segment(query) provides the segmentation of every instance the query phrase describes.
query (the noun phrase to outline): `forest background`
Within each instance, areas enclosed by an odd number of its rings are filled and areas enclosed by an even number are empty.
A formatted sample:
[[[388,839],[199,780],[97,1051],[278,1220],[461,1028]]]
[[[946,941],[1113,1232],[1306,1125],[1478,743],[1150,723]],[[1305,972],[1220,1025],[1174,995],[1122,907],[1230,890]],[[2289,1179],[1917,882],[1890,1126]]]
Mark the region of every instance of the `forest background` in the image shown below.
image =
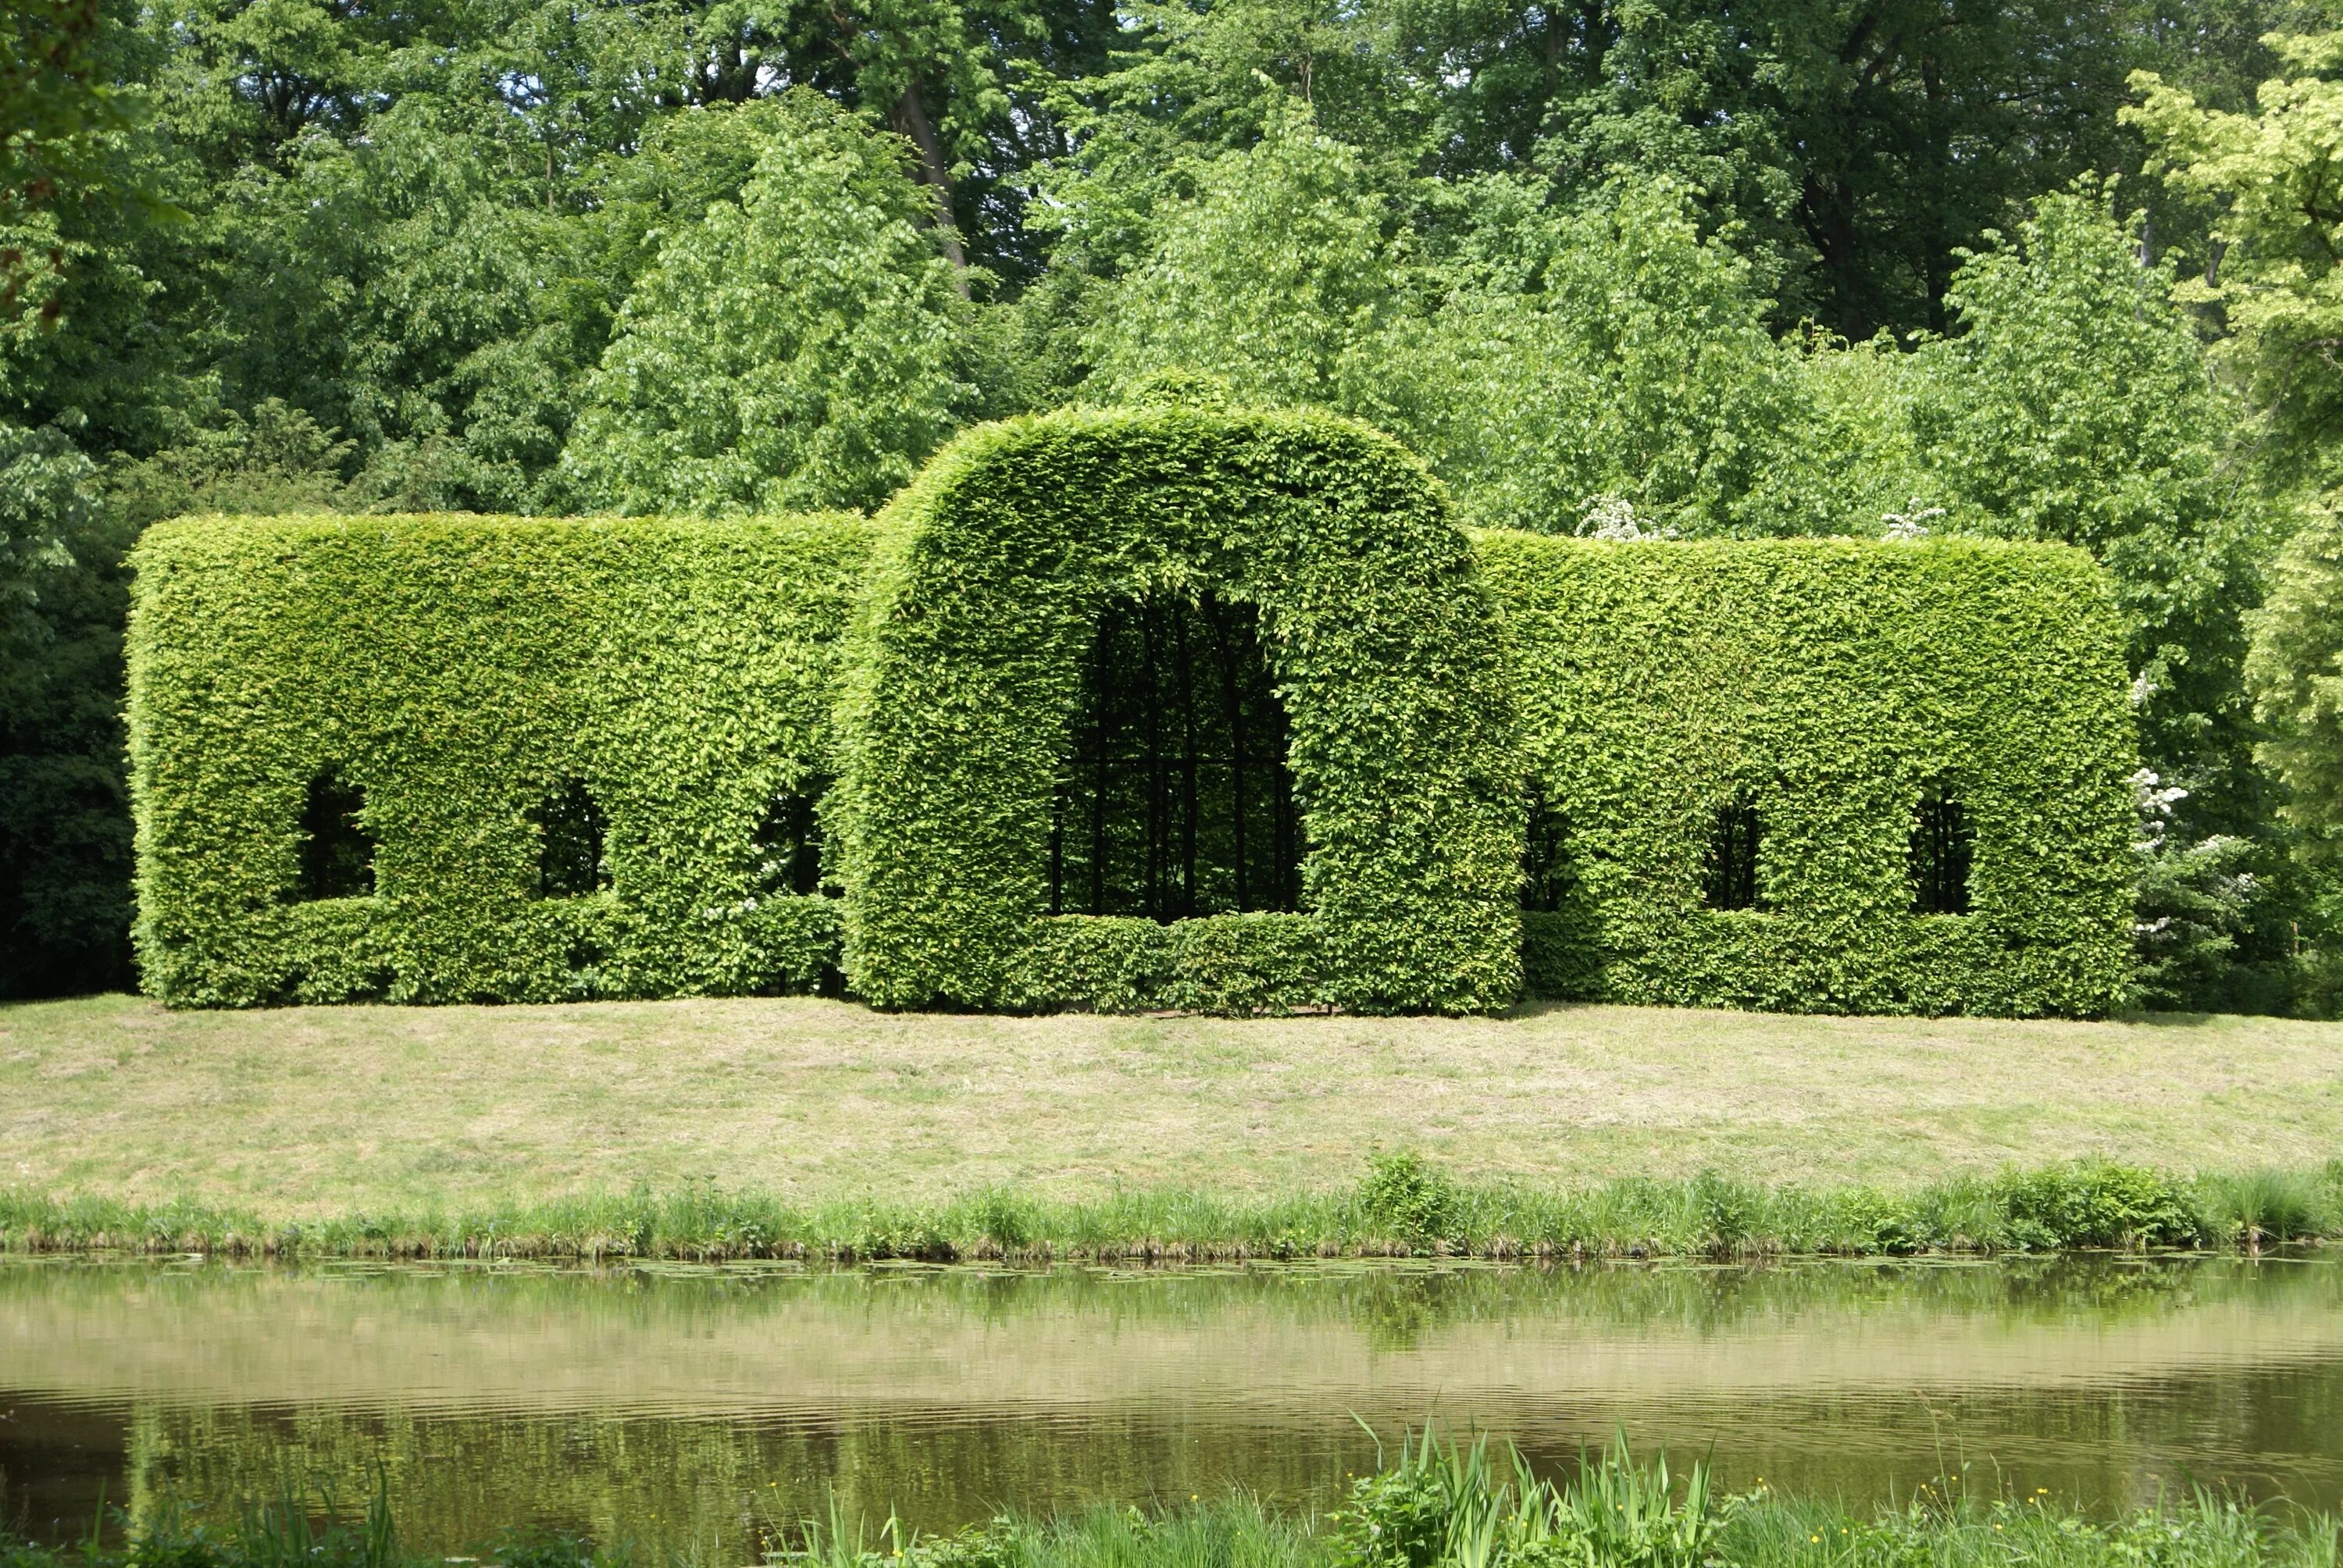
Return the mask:
[[[121,711],[125,551],[149,522],[189,510],[738,511],[879,505],[958,428],[1061,403],[1176,398],[1328,407],[1386,428],[1424,457],[1472,523],[1613,537],[1968,533],[2073,542],[2106,564],[2124,601],[2141,729],[2139,999],[2146,1005],[2333,1014],[2343,1010],[2343,739],[2333,678],[2343,640],[2343,17],[2319,0],[11,0],[0,44],[0,996],[128,986],[131,847]]]

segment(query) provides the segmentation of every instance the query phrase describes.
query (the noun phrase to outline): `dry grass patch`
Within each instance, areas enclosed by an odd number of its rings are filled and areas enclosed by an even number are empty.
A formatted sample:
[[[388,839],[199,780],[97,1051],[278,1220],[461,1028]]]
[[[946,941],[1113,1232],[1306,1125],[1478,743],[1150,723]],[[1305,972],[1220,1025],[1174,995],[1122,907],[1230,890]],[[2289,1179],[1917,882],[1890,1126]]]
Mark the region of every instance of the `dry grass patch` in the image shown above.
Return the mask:
[[[2184,1171],[2317,1166],[2343,1148],[2343,1026],[2230,1017],[2103,1022],[1830,1019],[1606,1007],[1554,1007],[1496,1019],[1167,1019],[892,1015],[820,1000],[729,1000],[488,1008],[358,1008],[174,1013],[136,998],[0,1006],[0,1184],[156,1202],[186,1197],[297,1218],[378,1209],[475,1205],[701,1180],[812,1203],[869,1195],[920,1203],[998,1183],[1055,1200],[1097,1198],[1119,1186],[1195,1186],[1238,1196],[1327,1189],[1353,1181],[1373,1150],[1422,1149],[1457,1174],[1564,1184],[1716,1169],[1745,1181],[1904,1185],[2017,1164],[2098,1157]]]

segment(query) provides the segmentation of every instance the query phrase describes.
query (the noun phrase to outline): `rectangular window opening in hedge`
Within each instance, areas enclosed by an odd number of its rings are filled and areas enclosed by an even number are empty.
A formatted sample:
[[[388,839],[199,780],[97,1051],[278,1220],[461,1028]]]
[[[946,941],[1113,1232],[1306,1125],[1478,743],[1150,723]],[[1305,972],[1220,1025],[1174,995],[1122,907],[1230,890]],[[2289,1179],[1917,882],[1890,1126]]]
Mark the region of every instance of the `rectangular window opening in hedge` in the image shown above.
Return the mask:
[[[303,838],[299,884],[293,896],[298,902],[369,897],[375,892],[375,841],[364,826],[366,796],[344,779],[338,768],[327,767],[311,779],[305,794],[300,826]]]

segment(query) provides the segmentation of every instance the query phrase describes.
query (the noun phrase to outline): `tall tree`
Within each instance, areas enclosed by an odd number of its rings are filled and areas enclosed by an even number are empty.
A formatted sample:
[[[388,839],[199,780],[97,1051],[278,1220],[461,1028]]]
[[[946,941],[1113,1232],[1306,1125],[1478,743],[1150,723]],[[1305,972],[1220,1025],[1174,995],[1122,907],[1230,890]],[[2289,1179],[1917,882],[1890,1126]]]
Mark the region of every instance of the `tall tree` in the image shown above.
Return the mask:
[[[953,292],[951,268],[920,223],[927,199],[906,176],[903,145],[804,92],[784,99],[772,138],[738,202],[714,201],[699,222],[679,227],[627,302],[569,442],[563,475],[586,504],[629,512],[803,509],[880,503],[977,405],[964,305]]]

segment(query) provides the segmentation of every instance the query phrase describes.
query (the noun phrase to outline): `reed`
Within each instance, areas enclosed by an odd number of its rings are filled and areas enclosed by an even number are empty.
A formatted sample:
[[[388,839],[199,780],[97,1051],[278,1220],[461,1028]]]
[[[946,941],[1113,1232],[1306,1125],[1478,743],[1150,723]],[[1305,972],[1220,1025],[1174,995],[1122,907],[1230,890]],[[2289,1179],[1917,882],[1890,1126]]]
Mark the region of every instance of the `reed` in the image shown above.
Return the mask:
[[[777,1522],[765,1534],[762,1568],[2336,1568],[2338,1520],[2287,1503],[2256,1506],[2202,1489],[2110,1516],[2095,1515],[2036,1494],[1974,1497],[1952,1476],[1896,1505],[1864,1513],[1766,1491],[1718,1495],[1704,1466],[1635,1457],[1623,1438],[1560,1482],[1534,1475],[1512,1450],[1428,1432],[1403,1436],[1396,1453],[1322,1515],[1280,1514],[1246,1494],[1148,1509],[1102,1507],[1046,1518],[1006,1517],[946,1537],[914,1538],[891,1519],[872,1532],[833,1504],[822,1519]],[[501,1568],[717,1568],[717,1559],[694,1547],[664,1550],[567,1536],[509,1537],[467,1559],[417,1554],[402,1547],[380,1491],[362,1515],[348,1518],[293,1501],[242,1513],[216,1532],[168,1507],[117,1544],[96,1530],[82,1543],[49,1547],[0,1536],[0,1568],[426,1568],[472,1561]]]
[[[1065,1201],[990,1188],[933,1206],[865,1200],[809,1205],[703,1182],[452,1212],[365,1213],[303,1222],[190,1201],[143,1206],[94,1196],[0,1190],[0,1251],[117,1251],[283,1257],[727,1260],[782,1259],[832,1265],[880,1261],[1160,1262],[1438,1256],[1555,1261],[1618,1258],[2040,1252],[2088,1249],[2247,1249],[2343,1237],[2343,1160],[2318,1169],[2188,1175],[2096,1161],[1960,1178],[1905,1190],[1755,1184],[1705,1171],[1682,1181],[1629,1178],[1576,1189],[1460,1181],[1410,1153],[1382,1156],[1349,1188],[1257,1200],[1189,1190],[1123,1190],[1092,1201]]]

